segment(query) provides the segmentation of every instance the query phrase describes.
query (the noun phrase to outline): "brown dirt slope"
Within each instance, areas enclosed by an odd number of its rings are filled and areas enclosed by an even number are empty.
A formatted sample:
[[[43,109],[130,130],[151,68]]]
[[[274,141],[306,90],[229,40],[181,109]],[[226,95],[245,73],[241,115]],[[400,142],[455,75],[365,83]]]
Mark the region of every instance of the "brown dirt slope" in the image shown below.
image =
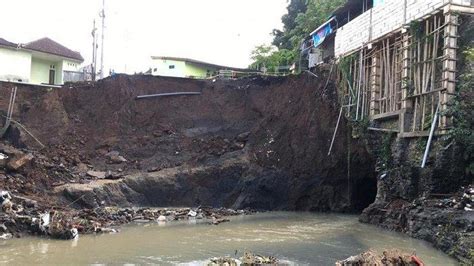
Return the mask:
[[[125,176],[122,189],[135,195],[133,204],[153,205],[178,204],[178,197],[186,197],[186,203],[269,209],[308,210],[336,210],[341,211],[360,210],[371,202],[375,194],[375,181],[373,177],[373,161],[360,143],[348,137],[344,121],[337,136],[332,156],[327,154],[339,110],[335,105],[337,96],[331,84],[323,90],[325,79],[304,75],[281,78],[252,77],[243,79],[206,81],[160,77],[119,75],[94,83],[75,84],[52,90],[20,86],[13,118],[19,121],[47,146],[40,153],[51,160],[51,167],[64,167],[71,174],[65,178],[63,174],[41,171],[33,176],[31,170],[20,172],[28,180],[50,180],[37,188],[49,192],[57,183],[88,182],[87,170],[108,171],[114,176]],[[151,182],[130,182],[127,176],[133,174],[133,180],[150,178],[148,172],[161,172],[167,169],[178,169],[200,174],[177,175],[169,176],[176,183],[170,191],[159,190],[161,197],[156,197],[154,187],[143,189]],[[14,146],[38,150],[38,144],[22,130],[14,127],[8,131],[7,138]],[[177,91],[203,92],[198,96],[184,96],[135,100],[138,95]],[[11,84],[4,83],[0,89],[0,110],[7,110]],[[98,195],[94,204],[114,203]],[[201,172],[192,170],[203,166],[210,167],[211,171]],[[348,157],[352,173],[348,179]],[[347,155],[348,140],[351,146],[351,155]],[[221,178],[229,176],[229,181],[216,182]],[[36,157],[31,168],[38,168]],[[157,190],[161,183],[152,182]],[[115,160],[119,154],[125,161]],[[23,192],[39,193],[27,189]],[[346,192],[351,186],[351,196]],[[67,194],[72,199],[78,195]],[[226,194],[214,197],[208,195]],[[238,158],[246,158],[244,163]],[[210,186],[214,181],[219,184]],[[235,167],[230,164],[238,162]]]

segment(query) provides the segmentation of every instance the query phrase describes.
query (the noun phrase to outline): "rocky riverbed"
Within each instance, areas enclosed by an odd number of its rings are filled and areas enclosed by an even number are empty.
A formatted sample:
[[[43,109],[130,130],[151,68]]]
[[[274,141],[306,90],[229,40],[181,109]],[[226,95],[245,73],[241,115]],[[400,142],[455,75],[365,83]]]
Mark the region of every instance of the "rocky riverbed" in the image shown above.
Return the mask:
[[[164,223],[176,221],[191,220],[205,220],[210,225],[219,225],[220,223],[229,222],[228,216],[248,215],[256,212],[249,210],[235,210],[223,208],[202,207],[190,208],[141,208],[137,207],[131,208],[103,207],[92,209],[82,209],[76,210],[66,207],[60,209],[52,207],[38,205],[37,202],[26,198],[13,195],[6,191],[0,191],[1,203],[3,212],[0,216],[0,239],[9,239],[13,237],[20,237],[23,235],[34,235],[50,237],[56,239],[75,239],[81,234],[119,233],[119,226],[133,222],[138,223],[144,223],[153,222]]]

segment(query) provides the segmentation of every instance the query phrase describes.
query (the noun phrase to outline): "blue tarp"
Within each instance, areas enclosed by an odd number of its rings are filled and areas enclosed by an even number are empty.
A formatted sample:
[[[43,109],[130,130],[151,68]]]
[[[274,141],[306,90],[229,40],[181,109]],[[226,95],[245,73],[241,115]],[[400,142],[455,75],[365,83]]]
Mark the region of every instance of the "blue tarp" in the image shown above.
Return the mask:
[[[313,43],[314,47],[318,47],[323,41],[324,43],[325,38],[332,33],[333,33],[333,30],[330,24],[331,23],[328,23],[320,29],[315,33],[314,33],[312,37],[313,39]]]

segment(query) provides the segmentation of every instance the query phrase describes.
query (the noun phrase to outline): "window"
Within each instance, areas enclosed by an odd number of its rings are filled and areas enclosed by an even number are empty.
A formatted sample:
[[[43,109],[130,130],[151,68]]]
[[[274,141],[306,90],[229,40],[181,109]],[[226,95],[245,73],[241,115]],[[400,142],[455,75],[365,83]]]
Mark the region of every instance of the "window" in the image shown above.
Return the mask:
[[[169,69],[175,69],[175,65],[169,65]]]
[[[153,72],[157,72],[157,68],[155,68],[154,67]]]

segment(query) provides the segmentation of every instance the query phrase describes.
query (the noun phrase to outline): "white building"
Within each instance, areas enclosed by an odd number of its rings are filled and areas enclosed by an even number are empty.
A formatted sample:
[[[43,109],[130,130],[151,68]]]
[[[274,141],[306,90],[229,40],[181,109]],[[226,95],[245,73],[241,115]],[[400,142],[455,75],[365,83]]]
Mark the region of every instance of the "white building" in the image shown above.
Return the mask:
[[[80,53],[73,51],[66,47],[48,38],[44,38],[25,44],[16,44],[0,38],[0,80],[7,81],[15,81],[36,84],[47,84],[60,85],[68,81],[74,81],[76,76],[81,73],[79,69],[84,60]]]

